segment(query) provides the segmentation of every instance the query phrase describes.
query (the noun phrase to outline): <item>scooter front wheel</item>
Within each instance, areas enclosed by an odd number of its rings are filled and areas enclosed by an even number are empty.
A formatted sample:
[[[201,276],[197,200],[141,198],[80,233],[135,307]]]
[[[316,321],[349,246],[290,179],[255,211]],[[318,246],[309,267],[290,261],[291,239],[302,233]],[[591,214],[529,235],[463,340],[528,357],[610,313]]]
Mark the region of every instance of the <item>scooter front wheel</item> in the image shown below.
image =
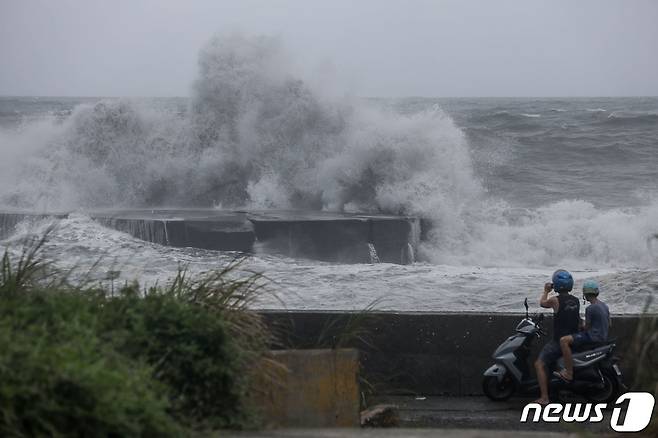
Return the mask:
[[[514,394],[516,387],[514,380],[508,375],[504,375],[501,381],[495,376],[485,376],[483,380],[482,387],[484,394],[490,399],[494,401],[503,401],[509,399]]]

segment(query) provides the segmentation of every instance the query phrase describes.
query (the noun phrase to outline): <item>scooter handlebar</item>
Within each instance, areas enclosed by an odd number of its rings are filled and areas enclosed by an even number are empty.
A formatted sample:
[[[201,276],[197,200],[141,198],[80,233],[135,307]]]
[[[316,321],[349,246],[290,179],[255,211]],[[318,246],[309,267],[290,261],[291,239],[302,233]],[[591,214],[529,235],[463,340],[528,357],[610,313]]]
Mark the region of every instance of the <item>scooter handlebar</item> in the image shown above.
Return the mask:
[[[544,318],[544,314],[542,313],[537,313],[532,318],[537,328],[537,335],[541,337],[546,335],[546,332],[542,329],[541,324],[543,322]]]

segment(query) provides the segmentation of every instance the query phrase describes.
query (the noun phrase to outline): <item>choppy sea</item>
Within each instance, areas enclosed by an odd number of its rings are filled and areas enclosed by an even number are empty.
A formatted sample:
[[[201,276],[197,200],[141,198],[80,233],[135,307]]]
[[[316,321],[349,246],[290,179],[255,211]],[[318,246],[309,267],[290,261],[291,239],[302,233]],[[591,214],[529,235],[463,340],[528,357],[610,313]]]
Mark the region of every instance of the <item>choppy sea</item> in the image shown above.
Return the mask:
[[[84,215],[83,208],[171,206],[294,208],[415,214],[433,220],[435,233],[422,245],[418,261],[411,265],[376,264],[346,265],[260,254],[253,255],[243,266],[266,274],[277,300],[264,295],[262,307],[305,309],[362,309],[377,299],[381,310],[446,311],[521,311],[524,296],[534,301],[555,268],[572,270],[579,286],[586,277],[601,281],[602,296],[614,313],[639,313],[658,284],[658,98],[603,98],[333,99],[317,96],[299,84],[259,83],[255,85],[229,84],[247,97],[236,102],[230,93],[217,95],[203,87],[203,76],[192,98],[115,99],[95,98],[0,97],[0,208],[81,211],[58,224],[44,250],[58,267],[85,272],[95,263],[99,282],[107,271],[121,271],[120,281],[136,279],[146,284],[163,283],[183,265],[193,272],[208,271],[231,259],[235,254],[158,246],[103,227]],[[0,245],[17,251],[24,236],[44,230],[48,221],[21,223]]]

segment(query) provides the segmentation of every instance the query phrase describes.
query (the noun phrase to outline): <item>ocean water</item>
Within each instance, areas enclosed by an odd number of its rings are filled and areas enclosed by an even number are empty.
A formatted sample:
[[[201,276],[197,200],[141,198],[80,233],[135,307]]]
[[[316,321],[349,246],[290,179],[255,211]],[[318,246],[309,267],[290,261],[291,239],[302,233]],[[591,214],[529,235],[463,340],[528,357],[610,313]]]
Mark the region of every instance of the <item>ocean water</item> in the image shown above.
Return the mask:
[[[245,261],[244,268],[266,273],[272,295],[263,296],[262,307],[309,309],[361,309],[376,301],[379,309],[426,311],[521,311],[524,296],[534,301],[555,268],[572,270],[579,286],[586,277],[602,281],[602,297],[615,313],[639,313],[658,283],[658,98],[491,98],[439,99],[433,98],[371,99],[330,96],[288,73],[280,48],[268,41],[211,40],[201,53],[199,75],[190,98],[102,99],[98,98],[0,97],[0,208],[83,211],[87,208],[161,206],[235,208],[273,208],[401,213],[421,216],[433,222],[433,232],[420,248],[418,262],[407,266],[387,264],[344,265],[258,254]],[[164,282],[182,265],[195,273],[210,270],[231,259],[235,254],[157,246],[102,227],[81,213],[60,222],[45,247],[46,255],[59,267],[85,273],[100,259],[92,274],[102,282],[109,270],[122,272],[119,281]],[[45,230],[48,220],[20,224],[0,245],[16,252],[25,236]]]

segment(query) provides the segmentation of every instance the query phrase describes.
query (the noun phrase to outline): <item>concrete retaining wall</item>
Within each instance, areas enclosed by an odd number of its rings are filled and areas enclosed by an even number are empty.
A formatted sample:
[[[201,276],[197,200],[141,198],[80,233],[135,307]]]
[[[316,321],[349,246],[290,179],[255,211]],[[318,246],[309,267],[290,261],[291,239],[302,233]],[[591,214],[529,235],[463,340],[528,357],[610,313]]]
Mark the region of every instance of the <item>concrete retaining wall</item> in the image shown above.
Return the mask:
[[[433,394],[466,395],[481,394],[482,373],[492,363],[491,356],[496,347],[507,337],[514,333],[516,325],[523,315],[519,314],[445,313],[375,313],[364,317],[353,314],[333,312],[281,312],[267,311],[262,313],[283,340],[284,344],[297,348],[344,346],[359,348],[361,352],[362,375],[377,393],[402,394]],[[632,381],[633,357],[627,357],[627,351],[639,320],[639,316],[614,316],[610,337],[617,337],[618,352],[627,383]],[[553,320],[549,317],[545,319],[544,326],[550,334]],[[535,353],[543,344],[543,340],[535,343]],[[345,336],[346,331],[353,334]]]

